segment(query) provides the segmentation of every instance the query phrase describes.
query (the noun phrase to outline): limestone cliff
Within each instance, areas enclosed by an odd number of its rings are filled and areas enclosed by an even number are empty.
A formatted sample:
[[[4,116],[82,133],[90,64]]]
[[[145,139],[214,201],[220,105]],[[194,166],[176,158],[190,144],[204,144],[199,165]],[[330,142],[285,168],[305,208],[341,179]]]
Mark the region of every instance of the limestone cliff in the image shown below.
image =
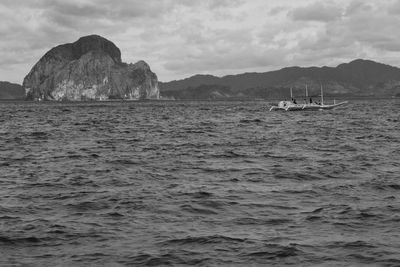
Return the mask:
[[[118,99],[159,99],[159,94],[157,75],[151,71],[149,66],[145,61],[140,61],[134,64],[126,64],[121,61],[121,52],[112,42],[100,36],[94,35],[83,37],[74,43],[68,44],[60,45],[47,52],[36,64],[25,78],[23,84],[27,91],[27,98],[32,99],[57,100],[95,100]]]

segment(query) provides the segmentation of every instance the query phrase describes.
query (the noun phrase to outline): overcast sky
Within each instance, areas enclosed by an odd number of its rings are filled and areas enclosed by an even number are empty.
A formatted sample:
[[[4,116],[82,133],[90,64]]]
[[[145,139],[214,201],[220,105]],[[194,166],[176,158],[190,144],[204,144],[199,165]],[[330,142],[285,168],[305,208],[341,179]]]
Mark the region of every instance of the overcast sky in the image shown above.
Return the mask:
[[[76,41],[79,37],[91,34],[98,34],[114,42],[121,50],[123,62],[132,63],[142,59],[148,63],[161,81],[167,81],[184,78],[199,73],[205,74],[222,75],[256,71],[261,72],[278,69],[287,66],[332,66],[358,58],[370,59],[400,67],[400,0],[205,0],[0,0],[0,79],[19,83],[43,54],[56,45]]]

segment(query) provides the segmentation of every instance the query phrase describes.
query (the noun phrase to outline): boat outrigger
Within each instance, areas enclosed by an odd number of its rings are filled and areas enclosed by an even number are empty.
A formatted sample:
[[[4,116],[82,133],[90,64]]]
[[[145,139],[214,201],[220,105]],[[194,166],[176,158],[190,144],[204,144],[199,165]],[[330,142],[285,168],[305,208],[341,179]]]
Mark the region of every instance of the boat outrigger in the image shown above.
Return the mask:
[[[312,102],[311,97],[309,103],[299,104],[297,104],[295,99],[293,97],[292,88],[290,88],[291,100],[292,101],[280,101],[277,106],[272,106],[269,111],[278,110],[291,111],[312,110],[329,110],[345,104],[349,102],[347,101],[336,103],[335,99],[333,104],[324,104],[323,93],[322,84],[321,87],[321,101],[320,103]],[[304,102],[307,102],[308,98],[308,93],[307,84],[306,87],[306,101]]]

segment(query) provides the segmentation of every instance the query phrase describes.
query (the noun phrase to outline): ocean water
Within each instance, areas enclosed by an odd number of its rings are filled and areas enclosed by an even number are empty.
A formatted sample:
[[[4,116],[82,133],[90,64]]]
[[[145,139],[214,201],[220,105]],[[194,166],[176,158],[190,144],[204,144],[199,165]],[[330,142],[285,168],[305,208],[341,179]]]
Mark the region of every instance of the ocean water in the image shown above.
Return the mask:
[[[116,102],[62,103],[0,102],[0,266],[279,266],[400,266],[400,99],[384,100],[353,100],[348,105],[332,111],[304,112],[268,112],[271,103],[259,101],[205,102]]]

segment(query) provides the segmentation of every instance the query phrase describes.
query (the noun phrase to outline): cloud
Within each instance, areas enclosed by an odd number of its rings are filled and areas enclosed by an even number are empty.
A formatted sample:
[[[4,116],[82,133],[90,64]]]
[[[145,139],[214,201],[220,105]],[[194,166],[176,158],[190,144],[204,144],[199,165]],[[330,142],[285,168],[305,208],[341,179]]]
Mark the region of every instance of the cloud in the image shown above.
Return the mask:
[[[383,53],[387,52],[400,51],[400,38],[394,34],[397,30],[400,23],[400,18],[395,14],[391,14],[387,12],[387,8],[391,9],[390,4],[389,6],[383,5],[367,5],[358,5],[357,11],[346,15],[341,23],[335,26],[339,29],[335,32],[343,39],[350,40],[361,43],[364,47],[368,47],[374,49]],[[357,0],[355,3],[359,3]]]
[[[345,11],[345,15],[348,16],[354,15],[355,14],[359,12],[371,12],[372,10],[372,6],[366,2],[361,0],[356,0],[351,2],[350,2]]]
[[[268,14],[272,16],[279,14],[283,12],[287,12],[287,7],[283,6],[277,6],[269,10]]]
[[[388,13],[392,15],[399,15],[400,13],[400,0],[395,0],[397,1],[393,1],[393,3],[391,3],[388,7]]]
[[[340,18],[342,14],[342,10],[339,6],[332,2],[327,2],[315,2],[306,6],[296,8],[291,11],[289,15],[293,20],[302,21],[314,21],[327,22],[336,20]]]
[[[400,57],[400,38],[395,34],[400,23],[400,0],[375,1],[371,0],[332,0],[328,1],[318,0],[295,1],[291,0],[206,0],[202,1],[186,0],[120,0],[116,1],[102,0],[19,0],[1,0],[0,5],[0,57],[0,80],[9,80],[21,83],[24,77],[39,58],[50,49],[58,44],[74,42],[81,36],[92,34],[99,34],[112,41],[121,49],[123,61],[134,62],[142,59],[147,61],[162,81],[182,78],[198,73],[207,73],[219,75],[249,71],[266,71],[294,65],[304,66],[315,65],[333,65],[360,57],[369,58],[389,64],[398,64]]]

